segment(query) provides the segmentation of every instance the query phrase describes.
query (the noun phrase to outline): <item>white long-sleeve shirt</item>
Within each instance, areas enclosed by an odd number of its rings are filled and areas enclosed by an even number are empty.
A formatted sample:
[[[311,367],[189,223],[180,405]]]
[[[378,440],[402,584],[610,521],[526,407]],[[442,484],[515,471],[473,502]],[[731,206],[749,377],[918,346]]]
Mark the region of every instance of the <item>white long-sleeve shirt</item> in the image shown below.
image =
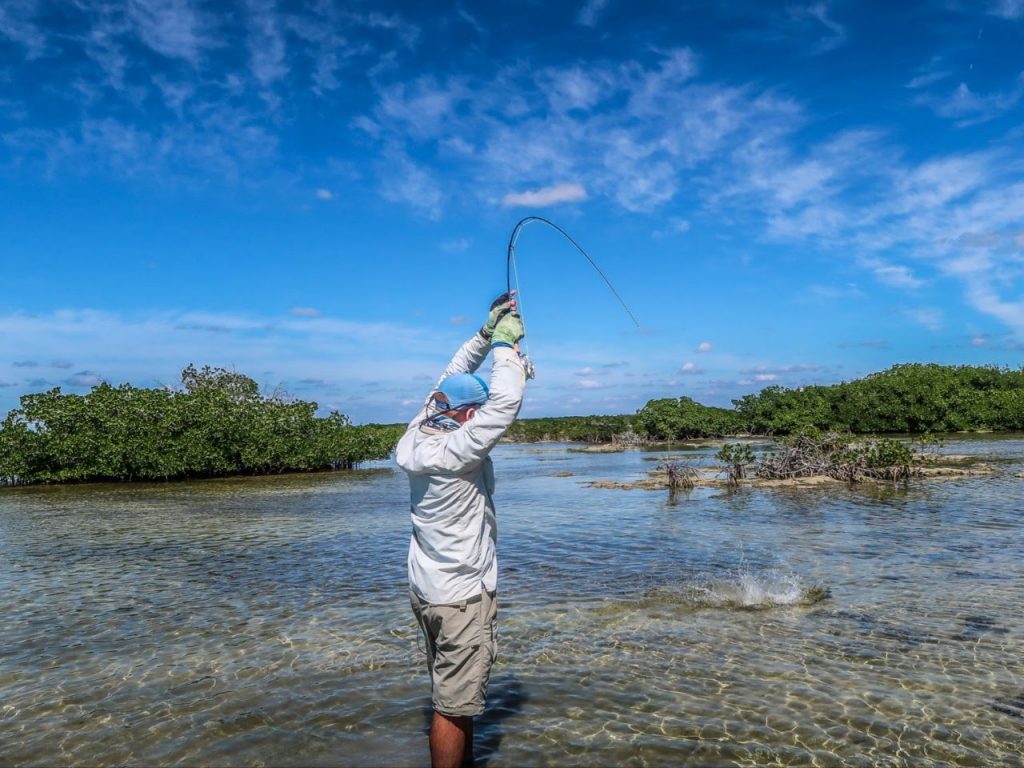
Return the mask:
[[[509,347],[495,348],[488,398],[471,419],[457,429],[448,432],[424,424],[436,387],[401,437],[396,450],[396,462],[408,475],[410,481],[412,533],[408,558],[409,587],[423,600],[432,604],[455,603],[479,594],[482,588],[494,592],[497,582],[497,527],[493,500],[494,482],[493,465],[488,455],[516,418],[522,402],[526,379],[524,367],[517,353]],[[474,373],[486,358],[491,345],[478,334],[463,344],[437,382],[454,373]]]

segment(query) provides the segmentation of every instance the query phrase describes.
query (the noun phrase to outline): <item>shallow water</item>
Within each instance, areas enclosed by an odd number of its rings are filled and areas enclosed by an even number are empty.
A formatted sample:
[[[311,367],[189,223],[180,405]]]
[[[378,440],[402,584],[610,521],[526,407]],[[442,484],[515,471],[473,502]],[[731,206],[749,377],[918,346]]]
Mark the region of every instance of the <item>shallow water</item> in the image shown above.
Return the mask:
[[[500,536],[499,663],[493,673],[489,709],[477,727],[477,751],[485,765],[1024,764],[1024,526],[1023,439],[974,439],[948,443],[946,452],[1000,456],[998,477],[918,482],[906,487],[696,490],[670,501],[665,492],[591,489],[586,480],[634,480],[651,467],[652,453],[585,454],[558,445],[502,446],[496,450]],[[0,490],[0,752],[3,763],[27,765],[424,765],[424,728],[429,711],[429,687],[406,594],[407,486],[401,472],[385,467],[351,473],[161,485]]]

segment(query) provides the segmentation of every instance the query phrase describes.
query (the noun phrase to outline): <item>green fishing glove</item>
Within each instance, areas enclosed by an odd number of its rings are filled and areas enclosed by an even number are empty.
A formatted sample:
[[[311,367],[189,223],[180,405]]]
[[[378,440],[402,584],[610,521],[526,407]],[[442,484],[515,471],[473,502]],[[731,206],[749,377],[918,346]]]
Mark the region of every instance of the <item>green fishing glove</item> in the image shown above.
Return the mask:
[[[493,302],[486,322],[480,330],[480,335],[487,341],[491,340],[495,329],[501,319],[507,314],[514,309],[514,298],[515,290],[510,293],[504,293],[497,298]]]
[[[513,346],[524,336],[525,330],[521,317],[517,314],[513,313],[508,313],[499,320],[493,332],[491,339],[492,348],[496,346]]]

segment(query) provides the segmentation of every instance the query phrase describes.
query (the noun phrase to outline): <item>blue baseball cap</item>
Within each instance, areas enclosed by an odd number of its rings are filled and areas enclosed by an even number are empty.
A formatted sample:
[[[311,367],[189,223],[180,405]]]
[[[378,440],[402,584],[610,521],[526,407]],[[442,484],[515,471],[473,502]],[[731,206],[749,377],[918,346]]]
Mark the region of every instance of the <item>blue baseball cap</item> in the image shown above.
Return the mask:
[[[437,394],[443,395],[448,404],[447,408],[454,409],[475,405],[480,405],[486,402],[489,396],[489,388],[482,378],[473,374],[461,373],[451,375],[443,380],[437,390]]]

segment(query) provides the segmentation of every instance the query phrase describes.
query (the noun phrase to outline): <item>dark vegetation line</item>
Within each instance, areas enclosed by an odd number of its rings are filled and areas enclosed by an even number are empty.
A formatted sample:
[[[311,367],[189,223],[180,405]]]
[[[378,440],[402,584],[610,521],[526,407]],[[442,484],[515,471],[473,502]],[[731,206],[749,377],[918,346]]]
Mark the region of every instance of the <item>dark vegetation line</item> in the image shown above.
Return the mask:
[[[62,394],[59,389],[21,397],[21,407],[11,411],[0,426],[0,484],[184,479],[340,469],[389,456],[405,425],[354,425],[337,411],[324,418],[315,417],[317,403],[261,396],[253,379],[220,368],[184,369],[181,390],[149,389],[101,384],[85,395]],[[868,434],[1024,430],[1024,371],[990,367],[905,364],[851,382],[794,389],[773,386],[734,401],[734,409],[704,406],[687,397],[651,400],[634,415],[540,418],[517,421],[508,433],[511,441],[643,442],[737,435],[790,435],[809,428],[836,433]]]
[[[101,384],[85,395],[62,394],[59,389],[21,397],[21,407],[11,411],[0,426],[0,484],[162,480],[267,474],[350,468],[363,461],[388,457],[401,432],[394,426],[369,425],[353,426],[345,415],[335,412],[324,418],[315,417],[316,403],[261,396],[256,382],[244,375],[217,368],[188,366],[182,373],[182,390],[149,389]]]
[[[795,389],[773,386],[733,401],[734,409],[704,406],[688,397],[651,400],[633,416],[601,416],[530,419],[515,423],[509,437],[524,441],[551,439],[590,442],[611,442],[625,435],[625,440],[675,440],[743,434],[764,435],[786,435],[811,427],[830,432],[864,434],[949,432],[962,431],[1024,431],[1024,369],[1012,370],[989,366],[944,366],[932,364],[903,364],[858,380],[827,386],[811,386]]]

